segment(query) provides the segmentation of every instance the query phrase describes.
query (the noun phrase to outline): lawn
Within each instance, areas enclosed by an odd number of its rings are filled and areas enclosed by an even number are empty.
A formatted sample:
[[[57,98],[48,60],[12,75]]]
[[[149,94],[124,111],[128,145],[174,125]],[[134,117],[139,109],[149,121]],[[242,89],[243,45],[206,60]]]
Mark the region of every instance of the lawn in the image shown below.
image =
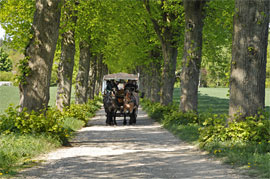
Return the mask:
[[[198,111],[201,112],[206,111],[210,111],[214,113],[228,113],[229,103],[229,89],[227,88],[199,88],[198,105]],[[265,100],[266,98],[265,102],[267,110],[269,110],[270,102],[270,88],[267,88],[266,91]],[[180,102],[180,90],[179,88],[175,88],[174,93],[174,100],[178,105]]]
[[[20,97],[19,96],[19,91],[18,87],[12,86],[0,86],[0,114],[4,112],[8,107],[11,103],[12,104],[16,106],[19,104]],[[56,97],[57,87],[51,87],[50,90],[50,95],[51,93],[49,104],[49,106],[55,106]],[[74,100],[74,94],[72,94],[72,100]]]
[[[228,88],[199,88],[199,92],[198,111],[200,112],[207,111],[211,111],[214,113],[228,113],[229,100],[228,93],[229,95]],[[19,101],[19,91],[18,87],[10,86],[0,86],[0,113],[3,113],[5,109],[10,105],[8,104],[18,105]],[[57,87],[51,87],[50,90],[51,97],[49,103],[50,106],[55,106],[56,96]],[[179,104],[180,94],[180,90],[179,88],[175,88],[174,93],[174,101]],[[267,89],[266,90],[266,105],[269,110],[270,102],[270,88],[269,88]],[[74,100],[74,95],[72,95],[72,100]]]

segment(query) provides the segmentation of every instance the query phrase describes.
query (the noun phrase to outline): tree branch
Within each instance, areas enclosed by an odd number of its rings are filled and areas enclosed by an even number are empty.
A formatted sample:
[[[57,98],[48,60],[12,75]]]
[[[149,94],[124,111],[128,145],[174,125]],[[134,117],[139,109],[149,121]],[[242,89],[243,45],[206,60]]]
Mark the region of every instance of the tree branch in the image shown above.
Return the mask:
[[[147,11],[154,26],[154,28],[159,38],[162,40],[161,29],[161,28],[157,21],[152,17],[151,9],[150,7],[149,0],[144,0],[144,4]]]

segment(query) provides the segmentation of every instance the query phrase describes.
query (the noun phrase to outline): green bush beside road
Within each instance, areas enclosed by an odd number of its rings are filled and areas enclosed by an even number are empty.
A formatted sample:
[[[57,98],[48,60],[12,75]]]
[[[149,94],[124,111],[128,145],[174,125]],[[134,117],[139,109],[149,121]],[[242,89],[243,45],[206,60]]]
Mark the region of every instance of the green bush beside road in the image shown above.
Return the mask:
[[[191,113],[183,113],[178,110],[178,105],[176,104],[169,106],[163,106],[158,103],[153,103],[148,100],[142,100],[141,104],[150,116],[158,121],[167,129],[182,140],[199,146],[200,148],[209,152],[208,154],[221,158],[224,162],[240,168],[248,169],[250,175],[259,178],[270,178],[270,126],[269,113],[262,112],[257,116],[249,117],[242,121],[226,123],[227,114],[217,114],[209,112]]]
[[[46,116],[44,111],[29,113],[25,111],[19,113],[17,109],[18,108],[10,107],[0,117],[0,175],[7,176],[14,174],[17,169],[33,163],[31,159],[39,154],[47,152],[62,145],[68,145],[70,139],[73,135],[75,131],[86,125],[89,119],[94,116],[96,111],[101,107],[101,98],[97,96],[94,100],[90,101],[86,104],[78,105],[73,104],[69,107],[65,108],[62,113],[53,107],[46,110]]]

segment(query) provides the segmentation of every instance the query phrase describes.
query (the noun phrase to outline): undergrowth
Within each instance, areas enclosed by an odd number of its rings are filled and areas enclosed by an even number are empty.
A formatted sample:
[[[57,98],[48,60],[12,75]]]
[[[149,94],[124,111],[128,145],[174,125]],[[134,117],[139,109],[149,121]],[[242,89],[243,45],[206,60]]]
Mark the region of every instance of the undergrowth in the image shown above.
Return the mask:
[[[86,104],[79,105],[73,104],[69,107],[65,108],[62,113],[55,108],[50,108],[45,111],[33,112],[29,113],[24,110],[18,113],[18,109],[11,106],[7,109],[5,114],[0,115],[0,176],[6,176],[13,175],[16,168],[20,168],[33,162],[31,159],[39,154],[47,152],[62,145],[69,145],[69,140],[73,135],[75,131],[86,125],[89,119],[94,116],[95,112],[101,107],[101,98],[97,97],[94,100],[90,101]]]
[[[259,178],[270,178],[270,125],[269,114],[265,112],[258,113],[258,115],[245,118],[245,120],[237,120],[237,115],[235,120],[226,124],[227,114],[215,114],[208,112],[203,112],[198,114],[193,112],[184,113],[179,111],[177,105],[163,106],[158,103],[154,103],[144,99],[141,104],[150,117],[160,122],[164,127],[170,131],[176,136],[189,143],[198,144],[201,149],[209,152],[209,154],[220,158],[226,163],[239,168],[247,169],[250,175]]]

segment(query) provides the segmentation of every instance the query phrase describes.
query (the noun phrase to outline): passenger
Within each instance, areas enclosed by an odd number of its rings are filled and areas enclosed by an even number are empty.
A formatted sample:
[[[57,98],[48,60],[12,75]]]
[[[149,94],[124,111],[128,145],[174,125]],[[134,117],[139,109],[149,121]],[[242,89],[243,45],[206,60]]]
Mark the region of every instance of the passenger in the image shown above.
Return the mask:
[[[111,80],[112,88],[115,88],[116,91],[118,91],[118,87],[115,80]]]
[[[136,80],[128,80],[127,84],[125,86],[125,91],[127,90],[131,91],[131,93],[135,101],[135,105],[138,106],[139,104],[138,90],[138,86],[136,82]]]
[[[109,80],[107,81],[106,82],[106,90],[108,91],[112,91],[112,87],[113,89],[111,81]]]
[[[125,86],[125,90],[127,90],[127,89],[131,91],[137,91],[138,87],[135,80],[128,80],[127,84]]]

